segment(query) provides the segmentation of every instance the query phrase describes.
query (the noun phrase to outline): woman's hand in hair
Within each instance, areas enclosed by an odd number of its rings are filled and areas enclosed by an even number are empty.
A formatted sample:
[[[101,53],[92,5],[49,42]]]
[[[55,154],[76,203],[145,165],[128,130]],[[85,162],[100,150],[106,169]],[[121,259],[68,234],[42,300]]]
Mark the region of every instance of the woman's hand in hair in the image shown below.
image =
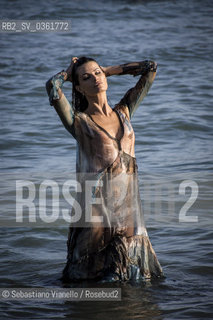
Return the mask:
[[[72,82],[72,70],[74,65],[77,61],[78,59],[77,57],[73,57],[71,60],[71,62],[69,66],[66,71],[67,75],[67,77],[66,81],[68,81]]]

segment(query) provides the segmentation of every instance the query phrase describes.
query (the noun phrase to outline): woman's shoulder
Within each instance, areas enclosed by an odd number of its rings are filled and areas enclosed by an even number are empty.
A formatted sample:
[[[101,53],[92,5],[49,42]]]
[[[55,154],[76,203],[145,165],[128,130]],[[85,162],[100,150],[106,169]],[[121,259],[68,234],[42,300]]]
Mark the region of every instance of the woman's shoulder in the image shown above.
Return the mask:
[[[75,126],[76,136],[81,137],[93,137],[94,135],[93,124],[89,117],[85,112],[75,111]]]

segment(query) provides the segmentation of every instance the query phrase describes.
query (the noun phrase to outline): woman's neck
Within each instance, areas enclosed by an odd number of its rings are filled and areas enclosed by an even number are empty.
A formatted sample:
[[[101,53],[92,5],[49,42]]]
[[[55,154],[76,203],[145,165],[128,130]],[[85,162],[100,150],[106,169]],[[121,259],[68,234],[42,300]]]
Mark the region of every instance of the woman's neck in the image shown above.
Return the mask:
[[[87,96],[88,103],[88,107],[85,112],[90,115],[103,115],[108,116],[112,111],[111,107],[109,105],[107,99],[106,92],[101,92],[94,96]]]

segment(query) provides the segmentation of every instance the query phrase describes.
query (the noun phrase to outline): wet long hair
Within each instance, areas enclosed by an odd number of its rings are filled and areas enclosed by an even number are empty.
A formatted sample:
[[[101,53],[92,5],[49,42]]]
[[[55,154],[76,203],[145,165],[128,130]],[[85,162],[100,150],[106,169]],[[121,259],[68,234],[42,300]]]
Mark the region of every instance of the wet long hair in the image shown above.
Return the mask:
[[[85,96],[76,89],[76,86],[79,85],[79,81],[78,76],[77,69],[84,64],[91,61],[95,62],[99,65],[96,60],[95,60],[92,58],[83,56],[79,58],[78,59],[73,66],[72,75],[72,104],[73,108],[77,111],[83,112],[87,109],[88,105],[88,102]]]

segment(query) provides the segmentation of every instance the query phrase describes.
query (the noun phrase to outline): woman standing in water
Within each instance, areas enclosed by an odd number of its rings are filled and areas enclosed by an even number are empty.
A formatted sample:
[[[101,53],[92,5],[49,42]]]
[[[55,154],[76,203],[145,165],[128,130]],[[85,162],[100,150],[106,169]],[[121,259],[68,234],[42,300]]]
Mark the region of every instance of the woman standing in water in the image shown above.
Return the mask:
[[[57,74],[46,83],[46,88],[49,96],[50,104],[54,106],[65,127],[77,141],[77,154],[76,165],[77,177],[81,187],[81,192],[77,192],[77,201],[81,207],[81,218],[77,225],[71,224],[67,243],[68,247],[67,263],[63,271],[63,280],[70,281],[88,279],[99,279],[108,281],[158,277],[162,276],[162,270],[151,244],[144,224],[138,185],[137,166],[134,152],[135,136],[130,120],[142,100],[146,95],[155,77],[157,65],[151,61],[133,62],[116,66],[102,67],[93,59],[85,57],[74,57],[68,69]],[[135,76],[140,75],[140,78],[135,86],[129,90],[114,108],[109,107],[106,92],[108,87],[107,76],[129,74]],[[72,90],[72,107],[69,103],[62,91],[62,86],[65,81],[71,81],[73,86]],[[92,189],[92,196],[88,199],[88,194]],[[73,206],[72,214],[76,214]]]

